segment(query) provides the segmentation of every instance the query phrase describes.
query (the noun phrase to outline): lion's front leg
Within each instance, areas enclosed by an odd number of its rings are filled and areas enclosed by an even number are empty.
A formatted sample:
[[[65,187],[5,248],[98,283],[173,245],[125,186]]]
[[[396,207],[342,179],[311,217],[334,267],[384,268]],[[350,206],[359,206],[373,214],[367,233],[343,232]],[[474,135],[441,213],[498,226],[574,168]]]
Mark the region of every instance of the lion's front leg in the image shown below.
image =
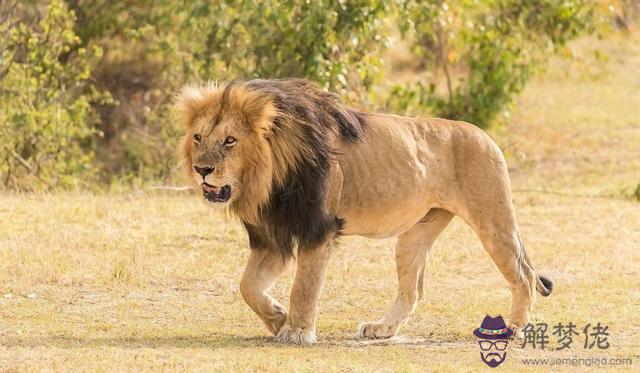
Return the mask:
[[[289,316],[284,324],[277,334],[276,339],[279,343],[310,344],[317,342],[316,328],[317,303],[322,287],[326,269],[330,256],[331,250],[329,242],[316,248],[299,251],[297,259],[297,266],[294,284],[291,291],[290,308]]]
[[[252,249],[243,277],[241,281],[240,288],[243,298],[262,320],[269,331],[275,335],[285,322],[287,318],[287,313],[280,303],[268,294],[278,278],[283,274],[291,261],[290,259],[284,259],[280,253],[274,250],[264,249]]]

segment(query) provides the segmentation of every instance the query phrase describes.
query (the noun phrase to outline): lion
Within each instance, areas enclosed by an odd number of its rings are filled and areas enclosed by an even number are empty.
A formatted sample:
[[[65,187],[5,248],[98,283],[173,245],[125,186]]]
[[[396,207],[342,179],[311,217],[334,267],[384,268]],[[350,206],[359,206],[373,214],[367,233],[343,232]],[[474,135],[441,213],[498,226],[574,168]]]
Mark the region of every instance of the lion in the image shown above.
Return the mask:
[[[241,295],[279,343],[310,344],[317,342],[316,322],[318,301],[334,240],[339,236],[358,235],[371,238],[397,237],[396,256],[398,291],[392,307],[381,320],[362,323],[357,332],[360,338],[391,338],[406,323],[423,294],[423,280],[427,254],[438,236],[456,215],[469,224],[508,283],[512,293],[509,327],[520,331],[528,322],[536,291],[546,297],[552,292],[552,282],[536,273],[525,251],[515,217],[506,162],[499,148],[484,131],[468,123],[442,119],[423,119],[368,113],[351,108],[336,94],[322,90],[312,83],[301,79],[267,79],[263,80],[236,80],[223,84],[189,85],[182,89],[176,100],[177,113],[185,133],[179,148],[182,164],[206,201],[217,207],[231,212],[245,226],[251,251],[240,285]],[[296,267],[288,311],[268,292],[292,262]]]

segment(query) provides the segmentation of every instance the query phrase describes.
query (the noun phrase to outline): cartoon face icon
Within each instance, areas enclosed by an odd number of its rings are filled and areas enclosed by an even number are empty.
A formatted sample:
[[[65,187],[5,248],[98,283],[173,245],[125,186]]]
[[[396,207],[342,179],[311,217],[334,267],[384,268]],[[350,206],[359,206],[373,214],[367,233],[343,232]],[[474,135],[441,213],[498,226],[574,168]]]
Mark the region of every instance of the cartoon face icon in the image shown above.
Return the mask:
[[[508,340],[496,340],[494,341],[486,339],[477,341],[480,347],[480,352],[482,361],[490,367],[494,368],[500,365],[505,360],[506,356],[506,349],[508,344]]]
[[[505,362],[507,352],[506,351],[508,344],[508,339],[514,333],[511,329],[507,327],[501,315],[494,318],[487,315],[482,322],[480,327],[474,330],[473,334],[477,337],[482,361],[489,367],[494,368]]]

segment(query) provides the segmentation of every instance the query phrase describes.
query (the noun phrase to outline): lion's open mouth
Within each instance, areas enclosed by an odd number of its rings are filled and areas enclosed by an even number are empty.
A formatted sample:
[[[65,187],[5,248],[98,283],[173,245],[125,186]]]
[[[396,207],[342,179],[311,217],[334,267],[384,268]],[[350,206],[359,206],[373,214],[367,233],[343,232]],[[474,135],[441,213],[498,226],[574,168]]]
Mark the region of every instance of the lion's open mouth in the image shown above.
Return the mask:
[[[206,183],[202,184],[204,198],[211,202],[226,202],[230,199],[231,193],[231,186],[227,185],[220,187],[213,186]]]

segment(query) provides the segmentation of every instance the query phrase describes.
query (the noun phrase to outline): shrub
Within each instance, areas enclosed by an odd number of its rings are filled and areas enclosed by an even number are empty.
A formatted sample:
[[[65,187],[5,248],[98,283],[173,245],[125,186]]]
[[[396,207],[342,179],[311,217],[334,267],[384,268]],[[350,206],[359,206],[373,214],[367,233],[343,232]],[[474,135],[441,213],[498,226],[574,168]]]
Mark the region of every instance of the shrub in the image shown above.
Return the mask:
[[[5,186],[17,189],[39,189],[47,186],[58,185],[68,186],[77,183],[81,178],[88,179],[97,172],[93,159],[93,141],[92,114],[91,101],[101,99],[101,95],[93,89],[89,81],[91,59],[100,57],[100,48],[89,51],[78,47],[79,39],[73,30],[74,16],[62,1],[53,0],[46,6],[24,6],[16,1],[3,2],[0,6],[0,79],[0,144],[0,176]]]
[[[435,77],[444,76],[444,85],[437,79],[427,82],[420,82],[410,87],[394,86],[388,105],[400,111],[409,111],[417,107],[443,117],[468,121],[483,127],[490,125],[498,114],[510,105],[515,95],[519,93],[533,74],[542,67],[550,54],[570,40],[589,28],[593,7],[592,3],[586,0],[494,0],[488,1],[466,0],[452,3],[441,0],[428,1],[405,1],[400,8],[401,30],[414,39],[413,48],[416,54],[425,59],[424,65]]]

